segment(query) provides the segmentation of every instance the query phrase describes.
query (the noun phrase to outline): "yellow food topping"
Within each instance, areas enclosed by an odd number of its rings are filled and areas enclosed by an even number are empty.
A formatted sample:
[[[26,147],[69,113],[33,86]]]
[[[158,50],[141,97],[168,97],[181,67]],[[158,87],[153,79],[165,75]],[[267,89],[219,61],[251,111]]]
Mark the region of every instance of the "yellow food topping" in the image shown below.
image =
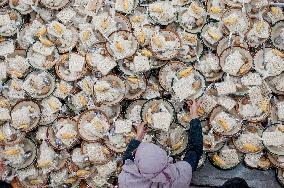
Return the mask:
[[[67,54],[63,54],[61,57],[61,61],[64,62],[69,59],[69,55]]]
[[[19,129],[26,129],[30,126],[27,124],[23,124],[19,126]]]
[[[64,33],[63,32],[63,28],[59,25],[61,24],[55,23],[53,23],[52,26],[55,31],[60,34]]]
[[[203,115],[205,112],[205,110],[201,107],[199,107],[197,111],[199,114]]]
[[[74,182],[78,179],[76,177],[72,177],[67,179],[64,181],[64,183],[69,184],[75,183]]]
[[[279,125],[278,128],[279,131],[284,132],[284,125]]]
[[[36,33],[35,36],[39,37],[47,33],[47,29],[44,27],[40,28]]]
[[[50,166],[52,164],[52,160],[45,160],[38,162],[38,165],[36,165],[40,168]]]
[[[86,98],[84,96],[80,96],[79,98],[80,102],[83,106],[87,106],[88,102]]]
[[[135,23],[142,22],[144,18],[142,17],[144,16],[133,16],[131,19],[131,21]]]
[[[96,129],[100,131],[104,130],[103,129],[103,126],[100,122],[96,121],[93,123]]]
[[[225,120],[221,119],[219,119],[218,121],[217,119],[217,124],[218,124],[223,127],[224,131],[228,131],[229,128],[227,122]]]
[[[86,53],[86,61],[88,62],[92,62],[92,55],[88,53],[87,55]]]
[[[59,86],[60,93],[61,91],[63,94],[67,94],[68,90],[66,85],[64,83],[60,83]]]
[[[264,101],[261,101],[260,105],[260,109],[264,112],[268,111],[269,106],[269,102],[266,100],[262,100]]]
[[[260,162],[258,164],[259,167],[262,168],[267,168],[271,166],[271,164],[270,160],[266,158],[267,159],[260,159]]]
[[[56,111],[59,110],[60,106],[55,100],[51,100],[49,103],[49,105],[52,109],[52,110]]]
[[[102,150],[102,153],[106,155],[110,155],[110,152],[108,148],[104,147]]]
[[[277,7],[271,7],[271,13],[275,16],[279,16],[281,13],[281,9]]]
[[[150,124],[152,124],[152,116],[148,114],[146,114],[145,119],[146,117],[146,121]]]
[[[62,136],[63,139],[72,139],[76,137],[76,135],[74,134],[67,133],[63,133]]]
[[[106,19],[104,19],[101,23],[101,27],[105,30],[106,29],[109,27],[109,21]]]
[[[5,40],[5,38],[1,36],[0,37],[0,42],[6,41]]]
[[[181,77],[186,77],[190,75],[193,71],[193,67],[189,67],[187,68],[182,70],[177,74]]]
[[[220,36],[212,31],[212,30],[209,29],[208,32],[208,34],[213,40],[218,41],[220,38]]]
[[[247,150],[251,152],[255,152],[259,151],[259,148],[256,146],[250,143],[246,143],[243,145],[243,149]]]
[[[91,87],[90,87],[88,82],[86,80],[83,80],[82,84],[83,82],[83,87],[86,91],[91,92],[92,92],[92,91]]]
[[[0,107],[5,108],[9,106],[9,102],[5,100],[0,100]]]
[[[277,56],[283,58],[284,56],[284,54],[280,51],[277,49],[272,49],[272,53]]]
[[[91,172],[87,170],[79,170],[76,172],[76,176],[80,177],[85,176],[91,174]]]
[[[16,70],[13,70],[9,71],[10,74],[18,78],[23,76],[24,75],[20,72]]]
[[[38,179],[32,179],[31,181],[30,179],[30,184],[35,185],[42,183],[42,180]]]
[[[217,14],[221,12],[221,8],[216,6],[215,7],[211,7],[210,10],[213,14]]]
[[[159,90],[159,86],[156,84],[152,84],[151,87],[153,90],[158,91]]]
[[[162,48],[162,43],[160,39],[156,34],[152,39],[155,45],[159,47],[157,48]]]
[[[256,26],[256,31],[259,33],[263,30],[265,26],[265,22],[263,21],[261,21],[257,23]]]
[[[191,3],[191,8],[194,13],[198,15],[202,12],[202,8],[196,3],[195,2]]]
[[[140,80],[138,78],[131,76],[130,76],[126,79],[129,81],[135,84],[139,83]]]
[[[11,150],[7,150],[3,151],[3,154],[8,155],[15,155],[20,153],[20,149],[9,149]]]
[[[233,18],[228,18],[224,20],[224,23],[228,25],[231,25],[236,23],[237,22],[237,18],[235,17],[231,17]]]
[[[182,146],[184,142],[184,138],[182,138],[182,139],[172,146],[173,151],[174,150],[177,150]]]
[[[54,44],[49,40],[41,37],[39,37],[39,38],[40,42],[44,45],[50,47]]]
[[[182,121],[187,122],[191,121],[190,120],[190,115],[185,115],[181,117]]]
[[[5,140],[5,136],[1,131],[0,133],[0,141],[4,141]]]
[[[128,0],[124,0],[123,2],[123,6],[124,10],[128,10],[129,8],[129,4]]]
[[[158,13],[162,13],[163,11],[162,7],[158,5],[154,5],[156,6],[152,7],[151,11],[154,12]]]
[[[183,39],[184,37],[184,40],[194,44],[198,43],[197,42],[197,37],[194,35],[188,34],[184,34]]]
[[[246,64],[243,64],[240,68],[239,72],[241,75],[248,71],[249,67],[250,69],[250,64],[248,63],[244,63]]]
[[[99,86],[95,88],[96,90],[96,91],[100,92],[104,92],[110,89],[105,87]]]
[[[211,140],[205,139],[204,138],[203,143],[206,148],[211,148],[212,146],[212,142],[210,141]]]
[[[225,164],[224,160],[220,158],[217,154],[214,154],[212,158],[216,165],[217,164],[219,166],[224,166]]]
[[[21,88],[16,81],[12,80],[11,83],[11,87],[17,90],[20,90]]]
[[[152,52],[146,49],[142,49],[144,50],[141,50],[141,54],[142,56],[151,57],[153,56]]]
[[[122,44],[116,41],[114,44],[117,50],[121,53],[125,51],[125,50],[122,45]]]
[[[145,35],[143,31],[141,32],[139,32],[137,36],[138,41],[140,44],[144,44],[145,42]]]
[[[154,103],[151,107],[151,112],[158,112],[159,110],[159,104],[158,103]]]
[[[82,35],[83,35],[82,38],[83,42],[86,42],[90,37],[90,31],[84,31]]]

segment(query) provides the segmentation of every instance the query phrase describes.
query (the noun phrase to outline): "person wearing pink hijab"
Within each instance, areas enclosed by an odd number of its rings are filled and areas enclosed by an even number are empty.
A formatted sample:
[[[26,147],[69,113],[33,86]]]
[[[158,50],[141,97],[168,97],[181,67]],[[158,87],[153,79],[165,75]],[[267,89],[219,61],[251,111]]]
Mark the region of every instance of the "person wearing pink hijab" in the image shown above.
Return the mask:
[[[166,151],[155,144],[149,143],[141,143],[142,140],[145,134],[144,124],[142,123],[137,129],[137,134],[136,139],[133,139],[128,146],[124,156],[125,163],[123,167],[122,171],[118,177],[118,184],[119,188],[189,188],[193,171],[197,169],[198,162],[203,152],[203,144],[202,131],[198,117],[197,111],[198,107],[197,103],[194,100],[190,106],[190,111],[192,120],[190,122],[190,128],[188,132],[188,138],[189,138],[184,159],[181,161],[174,163],[172,158],[168,156]]]

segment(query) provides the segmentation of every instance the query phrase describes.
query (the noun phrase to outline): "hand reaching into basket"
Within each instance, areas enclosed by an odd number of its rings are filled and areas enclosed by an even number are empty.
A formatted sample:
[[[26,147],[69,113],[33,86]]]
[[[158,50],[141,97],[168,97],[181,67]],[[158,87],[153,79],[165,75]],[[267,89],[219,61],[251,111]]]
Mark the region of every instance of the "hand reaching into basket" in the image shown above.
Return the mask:
[[[134,160],[134,156],[135,150],[136,150],[143,139],[147,131],[145,127],[145,125],[148,123],[144,122],[140,123],[136,122],[133,122],[133,125],[136,129],[136,134],[135,139],[132,139],[130,143],[129,143],[125,152],[124,151],[123,161],[125,161],[129,159],[133,161]]]
[[[198,109],[200,104],[200,101],[192,100],[186,102],[188,109],[190,113],[190,118],[193,119],[197,118],[199,117],[198,113]]]
[[[0,160],[0,179],[2,177],[6,170],[6,166],[3,160]]]
[[[185,156],[183,160],[188,162],[191,166],[194,172],[197,169],[198,163],[202,155],[203,151],[203,140],[201,124],[199,119],[198,118],[198,110],[200,102],[200,101],[193,100],[191,101],[187,101],[188,109],[190,112],[190,117],[191,119],[190,124],[190,128],[188,131],[188,144],[186,150]]]
[[[138,128],[137,129],[136,134],[136,140],[140,141],[140,143],[143,139],[147,131],[145,126],[147,123],[146,122],[142,122],[142,123],[134,127]]]

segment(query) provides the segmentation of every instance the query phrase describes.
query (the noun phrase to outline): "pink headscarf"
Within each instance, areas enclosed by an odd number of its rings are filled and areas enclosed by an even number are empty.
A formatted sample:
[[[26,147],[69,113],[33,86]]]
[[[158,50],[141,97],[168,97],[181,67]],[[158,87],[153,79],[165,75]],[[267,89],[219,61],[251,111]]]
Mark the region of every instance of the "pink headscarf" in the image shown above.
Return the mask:
[[[134,162],[130,160],[126,160],[125,164],[121,173],[118,178],[119,188],[189,188],[192,175],[192,169],[189,163],[184,161],[180,161],[176,163],[172,163],[172,158],[168,158],[166,151],[162,149],[158,146],[150,143],[141,143],[137,149],[135,156]]]

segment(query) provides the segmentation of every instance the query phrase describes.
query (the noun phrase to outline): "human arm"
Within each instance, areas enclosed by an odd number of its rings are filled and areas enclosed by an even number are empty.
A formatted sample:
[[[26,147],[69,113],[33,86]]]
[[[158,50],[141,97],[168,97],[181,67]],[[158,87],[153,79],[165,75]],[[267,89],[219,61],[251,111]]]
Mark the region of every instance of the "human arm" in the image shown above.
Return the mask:
[[[137,131],[135,139],[132,139],[128,145],[126,151],[124,152],[123,161],[126,161],[128,159],[130,160],[134,160],[134,151],[136,150],[143,139],[146,132],[145,129],[145,123],[141,123],[143,124],[137,126]]]
[[[141,142],[135,139],[132,139],[128,145],[126,151],[124,152],[123,161],[129,160],[128,159],[133,161],[134,159],[134,152],[138,147],[140,143]]]
[[[183,160],[189,163],[194,171],[197,169],[198,163],[202,155],[203,151],[203,138],[201,124],[199,118],[198,120],[198,115],[197,111],[198,107],[198,103],[194,101],[193,102],[190,106],[191,119],[190,124],[190,128],[188,131],[188,144],[186,150],[185,156]]]
[[[5,165],[3,161],[1,159],[0,162],[0,176],[1,178],[4,173],[5,171]]]
[[[5,164],[1,159],[0,162],[0,187],[3,188],[12,188],[11,184],[8,183],[3,180],[2,179],[4,174],[6,170],[6,168]]]

